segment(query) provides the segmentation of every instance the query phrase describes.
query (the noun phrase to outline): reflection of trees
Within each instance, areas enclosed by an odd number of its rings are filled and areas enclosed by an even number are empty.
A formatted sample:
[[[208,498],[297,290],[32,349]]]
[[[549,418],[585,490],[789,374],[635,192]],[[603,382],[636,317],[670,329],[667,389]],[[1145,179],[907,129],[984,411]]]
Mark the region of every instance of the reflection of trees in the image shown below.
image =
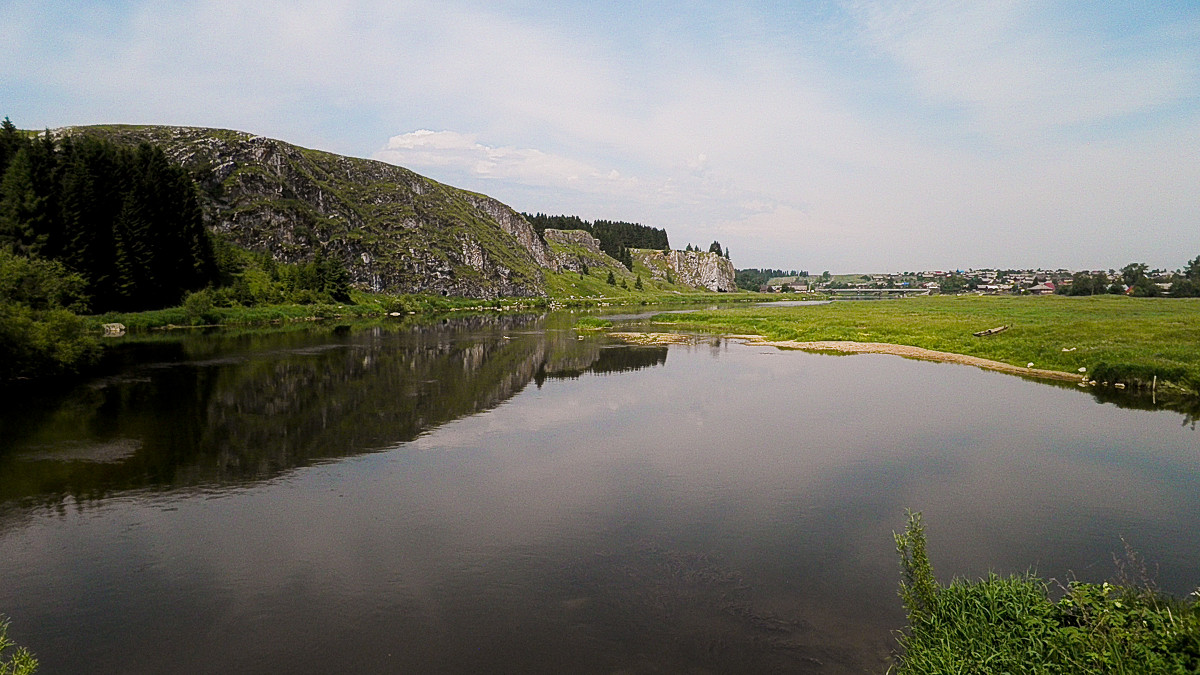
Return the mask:
[[[384,448],[408,440],[443,423],[493,407],[521,391],[531,380],[575,376],[584,372],[610,373],[664,364],[667,348],[602,347],[597,340],[578,340],[573,331],[547,330],[541,317],[464,317],[405,328],[374,327],[336,332],[331,330],[190,338],[187,342],[158,345],[153,351],[159,363],[130,368],[109,379],[30,406],[45,411],[34,419],[0,418],[6,430],[20,420],[23,431],[0,459],[0,501],[33,497],[52,503],[69,494],[82,502],[125,489],[174,487],[264,479],[303,464]],[[128,452],[114,455],[111,448],[118,440]]]
[[[667,346],[615,346],[595,347],[583,358],[560,360],[539,371],[535,376],[539,388],[546,379],[575,379],[586,373],[606,374],[624,372],[649,368],[665,364],[668,350]]]

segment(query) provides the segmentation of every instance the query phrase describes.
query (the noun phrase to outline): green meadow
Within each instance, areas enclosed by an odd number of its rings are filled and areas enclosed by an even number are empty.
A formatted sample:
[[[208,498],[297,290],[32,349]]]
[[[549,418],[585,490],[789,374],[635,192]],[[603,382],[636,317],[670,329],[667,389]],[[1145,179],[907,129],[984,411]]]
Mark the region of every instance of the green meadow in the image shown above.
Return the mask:
[[[1200,391],[1200,299],[1134,298],[1119,296],[1063,297],[937,296],[892,300],[845,302],[796,307],[745,307],[655,316],[654,321],[680,329],[733,334],[753,334],[780,341],[847,341],[891,343],[979,357],[1022,367],[1032,362],[1036,368],[1073,373],[1084,367],[1096,381],[1120,382],[1132,388],[1153,387],[1196,394]],[[975,337],[972,333],[1006,325],[1008,330],[985,337]]]

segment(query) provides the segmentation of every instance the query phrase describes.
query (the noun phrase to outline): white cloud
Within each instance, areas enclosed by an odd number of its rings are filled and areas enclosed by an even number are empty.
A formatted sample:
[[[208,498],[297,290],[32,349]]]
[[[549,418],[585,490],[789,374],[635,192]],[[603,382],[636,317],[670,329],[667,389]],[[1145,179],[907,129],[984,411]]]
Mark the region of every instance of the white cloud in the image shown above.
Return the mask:
[[[1099,4],[1070,8],[1071,17],[1056,16],[1050,4],[1020,0],[1000,2],[975,2],[964,0],[925,0],[909,3],[859,2],[852,7],[863,23],[862,37],[874,47],[897,61],[911,76],[918,91],[932,105],[962,108],[994,142],[1041,140],[1040,133],[1077,125],[1103,123],[1127,116],[1148,113],[1158,107],[1195,96],[1197,89],[1196,58],[1181,60],[1178,53],[1160,54],[1151,49],[1132,49],[1131,41],[1148,39],[1143,35],[1105,36],[1098,25],[1113,8]]]
[[[980,2],[925,0],[896,3],[846,0],[846,14],[815,22],[810,11],[779,12],[740,6],[682,12],[671,6],[615,10],[599,5],[550,10],[485,3],[361,0],[158,3],[136,0],[81,8],[55,3],[10,3],[0,34],[0,95],[17,125],[34,127],[103,122],[195,124],[238,128],[332,151],[382,158],[465,188],[484,191],[519,208],[636,221],[669,229],[673,243],[721,241],[743,266],[820,266],[834,271],[967,264],[1073,263],[1106,266],[1139,256],[1158,266],[1180,264],[1200,249],[1197,202],[1200,70],[1194,10],[1175,8],[1180,20],[1135,18],[1129,31],[1103,30],[1101,12],[1141,11],[1113,3],[1082,7],[1020,1]]]
[[[447,131],[418,130],[392,137],[384,148],[375,153],[374,158],[399,165],[420,167],[424,169],[443,167],[464,170],[480,178],[517,182],[527,185],[567,188],[613,195],[633,192],[638,189],[638,180],[623,178],[617,170],[596,167],[580,161],[529,148],[499,147],[478,143],[476,135]]]

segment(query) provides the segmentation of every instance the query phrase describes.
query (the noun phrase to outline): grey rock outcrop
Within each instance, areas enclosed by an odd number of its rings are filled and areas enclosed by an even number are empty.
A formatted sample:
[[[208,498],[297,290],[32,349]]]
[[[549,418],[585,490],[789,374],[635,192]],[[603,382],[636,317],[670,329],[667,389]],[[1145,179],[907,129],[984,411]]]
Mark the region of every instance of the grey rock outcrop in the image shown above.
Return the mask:
[[[671,265],[679,282],[717,292],[731,292],[736,290],[735,270],[730,260],[714,253],[695,251],[681,251],[673,250],[668,257]]]
[[[543,232],[544,240],[555,246],[554,261],[558,269],[574,272],[582,272],[585,268],[604,267],[616,268],[621,267],[620,263],[603,252],[599,240],[584,230],[569,230],[547,229]]]
[[[668,252],[653,250],[634,250],[632,254],[651,270],[653,279],[666,280],[669,270],[672,282],[716,292],[732,292],[736,290],[735,270],[730,260],[714,253],[695,251],[684,251],[672,250]]]

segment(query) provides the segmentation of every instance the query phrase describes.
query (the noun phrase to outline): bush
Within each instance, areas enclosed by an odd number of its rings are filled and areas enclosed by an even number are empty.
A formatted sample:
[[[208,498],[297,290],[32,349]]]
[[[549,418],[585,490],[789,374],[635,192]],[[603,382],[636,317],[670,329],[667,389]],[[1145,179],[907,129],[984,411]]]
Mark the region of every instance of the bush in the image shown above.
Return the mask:
[[[0,297],[39,310],[59,308],[81,313],[87,311],[86,282],[80,275],[69,272],[60,262],[32,257],[19,256],[5,250],[0,250]]]
[[[89,332],[89,326],[85,320],[63,309],[36,311],[24,305],[0,300],[0,381],[34,376],[70,374],[96,362],[100,354],[99,338]]]
[[[218,320],[218,315],[214,310],[214,293],[207,288],[187,294],[182,305],[188,324],[215,324]]]

